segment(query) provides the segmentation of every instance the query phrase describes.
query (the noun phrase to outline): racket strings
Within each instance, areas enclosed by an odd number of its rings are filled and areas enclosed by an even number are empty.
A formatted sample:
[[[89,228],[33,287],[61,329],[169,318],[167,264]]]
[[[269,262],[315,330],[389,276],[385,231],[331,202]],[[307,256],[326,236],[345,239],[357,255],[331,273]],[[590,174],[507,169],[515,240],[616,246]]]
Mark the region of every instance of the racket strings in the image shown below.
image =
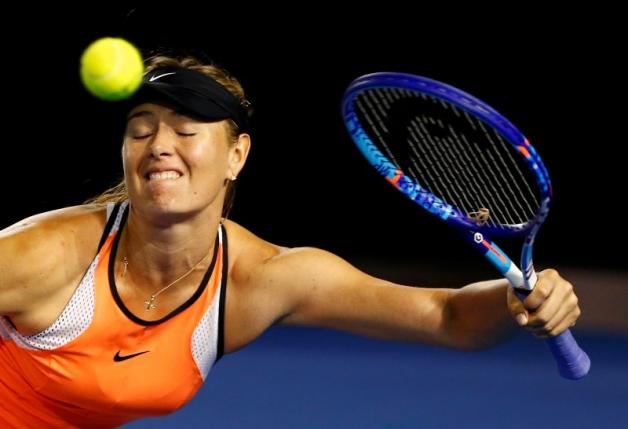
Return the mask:
[[[464,137],[471,149],[471,153],[475,153],[478,165],[489,166],[480,169],[486,173],[486,181],[482,182],[482,185],[489,185],[492,191],[488,191],[490,195],[494,195],[497,203],[492,208],[499,208],[500,215],[503,215],[503,218],[496,219],[499,224],[513,224],[520,223],[518,213],[512,202],[512,198],[507,198],[503,184],[503,175],[495,167],[495,158],[491,155],[490,151],[483,150],[475,141],[470,142]],[[465,115],[472,121],[474,120],[469,115]],[[498,210],[493,210],[495,216]]]
[[[444,165],[440,163],[436,164],[441,174],[437,174],[438,181],[430,180],[441,195],[446,194],[449,198],[445,198],[446,202],[459,201],[464,210],[470,210],[473,206],[473,201],[469,200],[463,181],[464,176],[456,177],[459,170],[451,168],[445,168],[449,165],[455,163],[459,169],[464,168],[459,165],[458,158],[444,147],[437,137],[433,139],[425,128],[425,118],[419,117],[412,120],[408,131],[412,141],[420,141],[419,145],[409,145],[412,147],[418,146],[421,150],[423,156],[429,158],[430,151],[439,158],[446,159],[447,163]],[[421,173],[424,169],[418,169],[414,170],[410,167],[409,171],[411,176],[416,180],[420,175],[421,179],[418,183],[428,183]]]
[[[427,154],[423,145],[409,145],[408,149],[413,152],[407,159],[411,165],[401,166],[382,136],[388,134],[388,130],[385,123],[382,119],[388,116],[386,112],[394,102],[403,98],[412,97],[412,92],[405,90],[392,89],[385,91],[381,90],[367,91],[366,105],[372,108],[372,106],[378,106],[377,110],[372,110],[374,118],[369,118],[369,124],[381,124],[381,130],[376,131],[380,142],[386,153],[391,156],[391,161],[397,165],[399,169],[406,172],[418,183],[433,183],[438,195],[447,203],[456,199],[459,195],[453,190],[454,186],[452,181],[448,179],[446,170],[443,168],[441,163],[433,162],[433,158]],[[421,176],[421,172],[427,174],[427,179],[418,181],[416,176]],[[449,186],[439,186],[446,180]],[[368,96],[372,96],[370,101]],[[380,108],[383,104],[384,108]]]
[[[413,125],[418,124],[425,141],[431,142],[436,154],[438,154],[438,148],[442,147],[446,153],[439,155],[447,160],[447,165],[455,164],[455,168],[449,170],[456,173],[455,179],[461,182],[462,196],[451,202],[464,200],[464,204],[460,204],[463,211],[468,213],[483,207],[495,206],[496,202],[492,197],[492,193],[484,194],[482,185],[477,179],[478,175],[477,170],[473,171],[470,167],[469,159],[464,157],[465,151],[461,151],[459,146],[454,146],[452,137],[458,137],[449,123],[447,127],[451,135],[443,139],[436,136],[431,137],[423,122],[436,122],[431,118],[429,118],[425,115],[421,115],[418,121],[413,121]],[[478,189],[480,192],[474,198],[470,199],[465,189]],[[442,121],[438,121],[441,129],[445,127]],[[441,102],[443,108],[449,107]],[[492,224],[495,224],[494,220],[490,219]],[[490,198],[491,204],[488,203]]]
[[[400,164],[396,158],[394,153],[390,151],[388,145],[384,144],[387,139],[384,137],[389,134],[389,132],[386,126],[386,121],[388,117],[387,110],[382,109],[381,102],[386,102],[385,97],[374,97],[373,91],[369,91],[364,94],[364,97],[359,97],[356,101],[356,103],[360,112],[372,112],[372,114],[365,114],[364,118],[366,121],[365,128],[370,130],[375,133],[376,136],[381,148],[384,149],[385,154],[395,165],[399,166]],[[386,109],[389,109],[389,105],[385,105]]]
[[[515,161],[511,154],[511,145],[505,141],[501,135],[491,128],[489,132],[482,121],[476,120],[489,141],[491,150],[486,152],[495,165],[499,165],[495,170],[500,176],[499,184],[505,184],[507,190],[504,194],[514,195],[518,195],[524,198],[508,199],[509,204],[513,208],[513,201],[517,205],[517,209],[524,212],[529,216],[534,216],[535,212],[534,208],[530,204],[530,200],[535,201],[534,192],[532,191],[521,170]],[[515,178],[511,172],[517,171],[518,178]],[[521,202],[526,203],[526,208],[522,206]],[[507,164],[505,159],[511,161]],[[513,186],[517,186],[516,190]],[[492,156],[495,152],[495,157]]]
[[[425,145],[409,145],[408,147],[412,154],[407,158],[411,165],[407,165],[404,169],[397,161],[396,165],[402,170],[407,170],[407,173],[418,183],[433,183],[437,192],[431,192],[441,196],[446,203],[460,199],[460,194],[464,195],[461,189],[455,185],[458,183],[449,177],[448,172],[441,163],[435,162],[426,149]],[[400,99],[412,97],[413,93],[407,90],[403,90],[392,89],[386,91],[376,90],[371,105],[380,105],[377,100],[382,100],[385,107],[389,109],[391,104]],[[409,130],[416,140],[429,138],[429,134],[420,132],[417,128],[416,121],[412,120],[415,125],[414,130]],[[375,120],[371,119],[370,124],[377,123],[385,126],[384,122],[380,122],[381,117],[378,117],[378,113],[385,112],[380,107],[375,114]],[[382,139],[381,140],[387,153],[391,153],[391,151]],[[423,180],[416,180],[420,175]],[[440,185],[446,182],[446,186]]]
[[[493,197],[493,195],[499,197],[500,194],[495,192],[485,192],[487,185],[494,188],[494,181],[487,177],[482,181],[477,180],[477,174],[470,172],[470,168],[460,161],[462,156],[458,148],[453,149],[450,147],[447,156],[437,148],[445,147],[448,138],[442,139],[434,137],[434,154],[445,159],[447,166],[452,166],[449,170],[456,173],[454,179],[459,184],[458,187],[461,191],[461,195],[457,195],[457,199],[451,200],[451,204],[456,206],[462,211],[466,213],[474,213],[482,208],[493,207],[502,207],[504,202]],[[504,218],[502,220],[502,213],[496,212],[489,218],[491,225],[509,223],[515,223],[515,217],[508,211],[503,214]]]
[[[470,177],[474,178],[475,174],[452,176],[456,169],[443,168],[452,163],[450,157],[440,150],[442,145],[438,138],[432,138],[430,133],[425,128],[424,123],[438,124],[442,129],[443,125],[442,121],[435,121],[432,117],[426,119],[424,115],[411,121],[414,129],[410,129],[411,141],[432,142],[428,151],[423,145],[409,144],[408,147],[415,153],[410,158],[412,166],[404,168],[396,161],[397,165],[419,183],[429,183],[434,185],[429,191],[437,195],[447,203],[456,206],[464,212],[471,213],[488,205],[484,203],[476,203],[477,199],[470,200],[460,183],[461,178]],[[398,100],[403,97],[416,96],[411,91],[391,89],[383,90],[368,91],[378,93],[367,105],[371,107],[379,104],[378,99],[383,100],[387,107],[391,104],[386,101]],[[378,115],[384,110],[380,108],[374,113],[375,119],[369,117],[369,124],[383,123]],[[390,154],[391,150],[382,139],[382,132],[377,132],[379,138],[386,152]],[[476,180],[475,187],[469,187],[467,183],[463,183],[465,189],[482,189]],[[464,164],[456,161],[458,171],[465,169]],[[447,160],[447,163],[435,162],[430,153],[436,154],[436,161]],[[511,215],[508,223],[517,223]],[[442,108],[447,108],[446,104],[441,102]],[[498,205],[493,198],[493,207]],[[425,164],[424,159],[428,161],[429,167]],[[417,147],[421,152],[420,156],[417,152]],[[422,167],[418,166],[416,160],[420,163]],[[416,135],[421,135],[420,141]],[[491,219],[491,225],[496,223]],[[496,192],[489,192],[490,196]]]
[[[460,140],[450,124],[446,125],[449,131],[450,135],[443,139],[436,137],[431,137],[423,122],[435,123],[434,118],[429,118],[425,115],[420,115],[417,119],[412,121],[412,127],[421,137],[421,142],[430,142],[436,150],[435,153],[438,153],[438,148],[443,147],[447,155],[441,155],[448,160],[449,164],[455,164],[455,168],[450,171],[456,171],[458,175],[456,179],[463,181],[462,185],[462,189],[475,189],[479,190],[478,194],[474,200],[469,199],[466,192],[462,191],[462,198],[450,199],[450,202],[464,200],[464,204],[461,205],[462,210],[467,213],[474,213],[489,206],[498,206],[497,201],[493,198],[494,192],[483,193],[484,188],[478,180],[481,175],[475,167],[477,163],[472,162],[467,153],[462,147]],[[484,215],[485,221],[495,226],[495,219]],[[421,183],[427,183],[419,172],[413,174],[413,177],[421,176]],[[448,108],[447,104],[440,102],[444,109]],[[445,127],[441,120],[439,124],[441,128]],[[422,99],[427,99],[423,94]],[[455,112],[459,117],[459,112]],[[484,177],[485,181],[489,177]],[[491,181],[485,182],[491,184]],[[482,213],[486,213],[485,209]],[[412,136],[412,130],[410,132]]]
[[[495,207],[500,205],[494,196],[498,193],[486,189],[490,187],[494,188],[493,183],[488,176],[486,171],[477,167],[479,163],[475,152],[463,149],[469,145],[464,136],[458,136],[450,126],[450,131],[453,137],[448,139],[453,143],[453,145],[461,155],[462,159],[462,164],[465,169],[466,177],[470,177],[473,183],[472,188],[478,190],[478,206],[477,211],[490,207]],[[488,212],[487,217],[491,224],[495,226],[497,218],[496,216],[491,217],[490,211],[484,210],[484,212]],[[473,210],[468,210],[467,213],[477,213]],[[513,220],[512,215],[507,218],[512,222]],[[482,186],[483,183],[489,186]]]
[[[466,111],[437,98],[405,89],[379,88],[366,90],[356,97],[354,104],[364,128],[372,138],[373,142],[394,165],[423,188],[477,221],[495,226],[524,224],[535,216],[539,206],[538,198],[535,194],[536,183],[518,156],[513,155],[514,148],[494,129]]]

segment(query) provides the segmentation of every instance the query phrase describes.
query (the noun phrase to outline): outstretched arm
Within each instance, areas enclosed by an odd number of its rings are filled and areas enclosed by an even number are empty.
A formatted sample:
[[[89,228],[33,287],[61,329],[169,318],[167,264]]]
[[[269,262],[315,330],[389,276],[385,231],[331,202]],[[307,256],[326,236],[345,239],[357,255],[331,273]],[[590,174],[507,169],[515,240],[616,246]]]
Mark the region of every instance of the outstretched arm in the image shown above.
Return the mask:
[[[283,251],[259,265],[250,273],[249,282],[255,283],[251,298],[265,302],[264,295],[271,294],[268,307],[260,308],[254,319],[277,320],[284,324],[328,327],[379,338],[417,342],[461,349],[481,349],[499,342],[512,335],[516,328],[516,318],[525,318],[520,322],[540,336],[556,335],[574,323],[580,313],[570,284],[551,269],[540,273],[537,289],[525,300],[525,306],[512,294],[506,280],[495,280],[471,284],[460,289],[439,289],[403,286],[369,276],[333,254],[314,248],[298,248]]]
[[[300,286],[295,285],[295,306],[282,322],[288,324],[311,325],[328,327],[384,339],[418,342],[454,348],[472,349],[490,345],[510,335],[515,326],[506,307],[507,283],[501,280],[473,284],[461,289],[437,289],[405,286],[396,284],[367,275],[333,254],[316,249],[293,249],[294,255],[287,255],[284,261],[286,265],[301,266],[293,272],[299,279]]]

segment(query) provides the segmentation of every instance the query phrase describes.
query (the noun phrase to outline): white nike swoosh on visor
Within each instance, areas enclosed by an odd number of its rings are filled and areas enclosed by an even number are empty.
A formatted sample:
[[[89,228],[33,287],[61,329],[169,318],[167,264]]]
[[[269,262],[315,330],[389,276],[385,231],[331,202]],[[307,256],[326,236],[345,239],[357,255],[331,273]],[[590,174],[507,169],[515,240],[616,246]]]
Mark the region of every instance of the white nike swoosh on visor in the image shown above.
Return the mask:
[[[165,76],[170,75],[176,74],[176,72],[168,72],[170,73],[159,74],[161,75],[152,76],[149,80],[149,82],[152,82],[160,78]]]

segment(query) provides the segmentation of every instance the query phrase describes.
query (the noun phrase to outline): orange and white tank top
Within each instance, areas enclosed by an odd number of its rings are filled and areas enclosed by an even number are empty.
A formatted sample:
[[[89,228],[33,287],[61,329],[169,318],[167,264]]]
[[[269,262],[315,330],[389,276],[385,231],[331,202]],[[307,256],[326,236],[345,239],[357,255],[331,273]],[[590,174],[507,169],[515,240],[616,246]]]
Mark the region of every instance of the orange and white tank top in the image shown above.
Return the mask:
[[[35,335],[20,335],[8,317],[0,317],[0,428],[103,428],[114,427],[138,418],[168,414],[178,409],[190,400],[202,385],[211,368],[223,353],[223,327],[227,272],[227,238],[223,225],[219,226],[212,262],[193,296],[178,308],[160,320],[145,321],[132,314],[124,305],[117,293],[113,272],[113,264],[121,229],[128,215],[127,202],[108,206],[108,220],[97,254],[62,313],[50,327]]]

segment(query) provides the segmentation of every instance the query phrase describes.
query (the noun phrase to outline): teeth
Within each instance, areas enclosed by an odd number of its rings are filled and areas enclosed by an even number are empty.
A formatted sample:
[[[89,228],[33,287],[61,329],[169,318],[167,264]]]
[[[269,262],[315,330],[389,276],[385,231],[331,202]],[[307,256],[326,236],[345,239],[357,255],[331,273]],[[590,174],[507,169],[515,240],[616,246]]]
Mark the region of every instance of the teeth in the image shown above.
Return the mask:
[[[172,180],[177,179],[181,176],[179,172],[173,171],[164,171],[160,172],[155,172],[150,174],[149,176],[149,180]]]

